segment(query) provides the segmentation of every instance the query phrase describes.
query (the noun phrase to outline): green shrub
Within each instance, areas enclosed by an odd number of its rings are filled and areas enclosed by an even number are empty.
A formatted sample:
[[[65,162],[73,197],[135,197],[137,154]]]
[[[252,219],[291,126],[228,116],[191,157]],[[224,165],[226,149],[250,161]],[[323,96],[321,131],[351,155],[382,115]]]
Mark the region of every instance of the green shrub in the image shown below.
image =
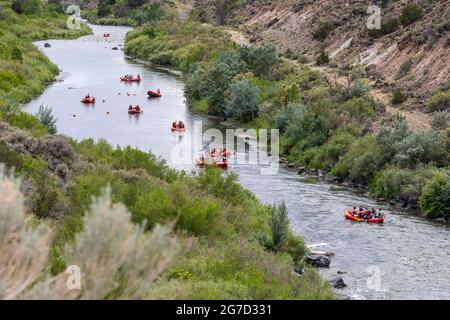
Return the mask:
[[[400,66],[397,74],[396,77],[397,80],[402,78],[406,76],[409,72],[414,64],[413,60],[409,58],[410,59],[405,60]]]
[[[397,90],[393,92],[393,96],[392,97],[391,102],[393,105],[397,105],[401,104],[406,101],[406,98],[402,92],[398,90]]]
[[[16,46],[12,49],[11,54],[12,59],[21,62],[23,62],[23,55],[21,50]]]
[[[18,153],[9,147],[4,141],[0,141],[0,163],[4,164],[8,168],[13,168],[16,170],[20,170],[22,167],[24,162],[22,156]]]
[[[324,51],[322,51],[319,55],[316,61],[316,65],[318,65],[319,66],[328,64],[330,60],[329,57],[328,53],[327,53]]]
[[[12,9],[16,12],[18,13],[29,14],[37,14],[41,12],[42,8],[42,4],[41,0],[15,0],[12,5]]]
[[[417,200],[419,197],[424,186],[437,172],[435,168],[429,167],[423,167],[416,170],[397,168],[399,167],[389,167],[378,173],[370,187],[372,193],[377,196],[388,199],[397,199],[402,201],[406,204],[412,199]]]
[[[443,111],[445,112],[437,112],[433,114],[432,121],[432,128],[439,131],[441,130],[445,130],[449,127],[450,115],[447,111]]]
[[[308,149],[300,159],[300,162],[305,165],[312,168],[321,169],[332,168],[347,151],[349,146],[355,141],[355,137],[349,129],[345,126],[333,135],[326,143],[321,146],[316,148]]]
[[[414,4],[407,4],[402,10],[400,20],[403,26],[406,26],[417,21],[418,20],[423,16],[423,9]]]
[[[291,103],[287,107],[280,111],[278,113],[275,117],[274,122],[274,127],[280,130],[280,133],[284,133],[286,130],[290,122],[296,122],[300,121],[303,115],[303,111],[307,108],[303,105]]]
[[[332,175],[342,178],[350,177],[361,182],[370,181],[383,164],[382,158],[380,156],[381,152],[374,136],[368,135],[355,141],[350,147],[349,151],[339,159],[338,163],[334,166],[331,172]]]
[[[259,110],[258,104],[259,96],[259,89],[247,80],[245,80],[232,84],[230,88],[231,92],[226,105],[227,114],[234,118],[238,119],[239,121],[248,122],[252,120],[258,116]]]
[[[289,123],[283,137],[281,146],[284,153],[290,153],[290,157],[292,160],[301,158],[304,152],[308,149],[320,146],[327,140],[330,130],[330,124],[324,115],[310,113],[302,116],[301,119],[292,119]]]
[[[289,222],[288,211],[286,206],[283,201],[278,207],[273,207],[270,222],[271,233],[272,239],[272,245],[275,250],[279,250],[283,244],[287,241],[289,234]]]
[[[320,22],[317,28],[314,30],[313,35],[314,39],[318,40],[322,40],[322,41],[326,39],[330,33],[331,32],[334,30],[335,26],[333,22],[329,21],[324,21],[326,22]]]
[[[432,218],[443,217],[449,220],[450,216],[450,179],[448,175],[439,171],[430,181],[427,182],[422,191],[419,202],[421,209],[426,216]]]
[[[45,126],[50,134],[56,134],[57,130],[56,126],[56,122],[57,120],[53,114],[53,109],[50,107],[42,105],[40,105],[37,115],[36,115],[42,125]]]
[[[450,90],[445,91],[439,92],[430,97],[427,103],[427,105],[428,109],[432,112],[439,111],[445,111],[450,109]]]
[[[169,191],[164,188],[155,186],[149,190],[140,194],[133,205],[131,206],[130,210],[133,214],[133,221],[141,224],[145,223],[146,227],[151,230],[157,223],[161,223],[167,221],[174,221],[177,217],[177,208],[169,194]]]

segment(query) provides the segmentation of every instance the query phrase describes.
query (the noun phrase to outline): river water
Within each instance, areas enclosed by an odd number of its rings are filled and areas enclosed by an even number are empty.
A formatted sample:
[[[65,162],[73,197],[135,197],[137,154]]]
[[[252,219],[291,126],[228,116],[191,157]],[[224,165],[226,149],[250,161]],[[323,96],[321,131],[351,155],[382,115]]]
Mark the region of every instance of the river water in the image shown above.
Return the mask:
[[[289,208],[292,227],[295,233],[303,236],[308,244],[314,244],[316,250],[335,252],[330,268],[321,271],[324,278],[331,278],[339,272],[349,286],[338,292],[353,299],[450,299],[450,233],[448,228],[402,212],[394,211],[386,205],[358,195],[351,190],[309,180],[282,167],[276,175],[261,175],[258,167],[253,165],[232,165],[229,170],[237,173],[241,183],[259,197],[262,202],[271,204],[284,200]],[[217,121],[193,114],[187,108],[183,91],[184,85],[182,77],[170,71],[152,68],[126,58],[122,49],[125,34],[129,29],[125,27],[93,26],[94,35],[74,40],[50,40],[51,48],[44,48],[44,42],[36,43],[61,70],[60,78],[38,98],[24,107],[27,112],[36,113],[41,104],[49,105],[58,119],[57,126],[60,133],[78,139],[90,138],[105,139],[112,144],[122,146],[131,145],[145,151],[151,151],[181,169],[194,169],[192,164],[179,165],[171,162],[173,148],[190,137],[188,131],[184,137],[170,132],[170,126],[173,120],[183,120],[189,128],[193,128],[194,121],[203,121],[204,129],[218,126]],[[343,210],[355,206],[383,208],[390,222],[383,225],[355,224],[344,220],[342,214]],[[127,84],[119,82],[119,77],[125,74],[140,74],[143,79],[141,84]],[[129,116],[126,109],[130,104],[143,106],[144,114],[137,116]],[[88,93],[96,97],[97,103],[93,106],[83,106],[79,100]],[[147,99],[147,90],[160,88],[163,94],[162,99]],[[112,35],[106,42],[103,38],[104,31]]]

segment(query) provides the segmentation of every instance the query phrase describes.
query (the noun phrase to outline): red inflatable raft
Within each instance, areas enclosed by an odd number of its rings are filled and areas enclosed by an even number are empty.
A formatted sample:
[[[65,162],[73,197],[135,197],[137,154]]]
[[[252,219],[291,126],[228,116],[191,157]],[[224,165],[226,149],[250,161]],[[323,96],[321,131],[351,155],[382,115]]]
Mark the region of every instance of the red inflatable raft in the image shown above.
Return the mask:
[[[203,159],[196,159],[195,161],[198,166],[213,165],[214,165],[219,168],[225,169],[228,168],[228,162],[226,161],[216,161],[213,163],[208,163]]]
[[[81,100],[81,103],[88,104],[94,104],[95,102],[95,98],[85,98]]]
[[[144,112],[140,109],[132,108],[134,109],[129,109],[128,112],[130,114],[141,114]]]
[[[186,132],[186,128],[184,128],[172,127],[171,130],[173,132]]]
[[[110,35],[109,33],[105,33],[104,32],[103,37],[107,38],[111,36]]]
[[[140,82],[141,80],[140,76],[139,78],[133,78],[121,77],[121,79],[120,77],[121,81],[128,82]]]
[[[344,215],[345,219],[357,222],[361,222],[374,223],[380,224],[384,223],[385,218],[384,217],[376,218],[363,219],[353,215],[351,212],[347,210],[347,211],[344,212]]]
[[[151,98],[158,98],[162,97],[162,95],[160,91],[159,90],[155,91],[152,90],[148,91],[148,96]]]

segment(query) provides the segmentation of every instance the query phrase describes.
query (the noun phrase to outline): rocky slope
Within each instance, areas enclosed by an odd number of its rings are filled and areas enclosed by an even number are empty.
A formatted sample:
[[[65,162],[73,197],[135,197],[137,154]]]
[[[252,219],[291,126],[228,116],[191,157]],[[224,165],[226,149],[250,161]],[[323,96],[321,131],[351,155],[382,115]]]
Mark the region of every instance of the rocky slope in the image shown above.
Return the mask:
[[[298,57],[305,61],[314,62],[319,53],[324,50],[330,55],[332,65],[344,66],[350,64],[357,64],[365,67],[377,87],[387,91],[399,90],[408,98],[408,105],[422,107],[429,96],[447,85],[450,78],[450,7],[447,1],[397,0],[373,1],[381,10],[381,31],[368,31],[366,24],[370,16],[367,12],[369,4],[361,0],[277,0],[273,1],[251,0],[243,0],[241,5],[230,13],[226,23],[238,27],[245,32],[253,43],[271,42],[282,52],[288,52],[291,56]],[[214,16],[214,0],[207,0],[208,5],[203,1],[196,1],[194,7],[206,8],[210,16]],[[409,15],[402,14],[407,5],[413,5],[421,11],[415,17],[415,12]]]

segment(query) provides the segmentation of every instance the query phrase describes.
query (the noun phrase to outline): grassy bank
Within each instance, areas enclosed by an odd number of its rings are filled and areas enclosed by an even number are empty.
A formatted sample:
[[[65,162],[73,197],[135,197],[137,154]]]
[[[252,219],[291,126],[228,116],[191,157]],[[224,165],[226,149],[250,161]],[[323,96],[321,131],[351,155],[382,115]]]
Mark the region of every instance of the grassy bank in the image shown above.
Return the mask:
[[[373,100],[371,93],[372,89],[365,77],[365,70],[352,66],[342,66],[338,69],[336,78],[328,78],[304,65],[305,59],[300,55],[289,51],[282,56],[270,45],[259,47],[235,47],[221,28],[202,24],[193,20],[184,22],[176,21],[176,28],[166,24],[138,28],[128,35],[125,46],[127,54],[158,64],[165,64],[186,71],[186,91],[191,107],[197,112],[231,118],[242,125],[255,128],[266,127],[278,128],[281,133],[281,152],[289,162],[315,170],[321,170],[338,181],[349,181],[370,191],[375,197],[396,200],[404,207],[419,208],[427,217],[448,219],[450,215],[450,177],[449,173],[450,149],[450,139],[447,92],[437,93],[428,102],[430,111],[440,111],[434,114],[432,129],[426,132],[412,132],[404,119],[398,118],[390,122],[382,122],[385,106]],[[326,54],[322,53],[314,63],[320,65],[329,63]]]
[[[209,170],[193,175],[171,169],[161,160],[150,154],[131,148],[112,148],[107,142],[87,140],[79,142],[54,134],[54,122],[50,112],[43,110],[37,117],[21,112],[19,106],[40,93],[58,72],[57,67],[32,45],[32,41],[48,37],[71,38],[86,34],[89,30],[73,31],[65,29],[65,16],[41,3],[42,9],[32,15],[10,11],[11,1],[2,1],[0,14],[2,54],[0,58],[0,97],[1,101],[0,142],[0,189],[1,261],[17,261],[0,267],[0,274],[15,274],[2,280],[0,298],[77,299],[155,298],[172,299],[329,299],[334,297],[329,287],[314,271],[303,264],[307,250],[301,238],[294,236],[289,228],[286,207],[264,206],[250,193],[238,184],[234,175],[223,175],[221,171]],[[80,290],[67,290],[65,268],[74,265],[80,267],[83,274]]]

